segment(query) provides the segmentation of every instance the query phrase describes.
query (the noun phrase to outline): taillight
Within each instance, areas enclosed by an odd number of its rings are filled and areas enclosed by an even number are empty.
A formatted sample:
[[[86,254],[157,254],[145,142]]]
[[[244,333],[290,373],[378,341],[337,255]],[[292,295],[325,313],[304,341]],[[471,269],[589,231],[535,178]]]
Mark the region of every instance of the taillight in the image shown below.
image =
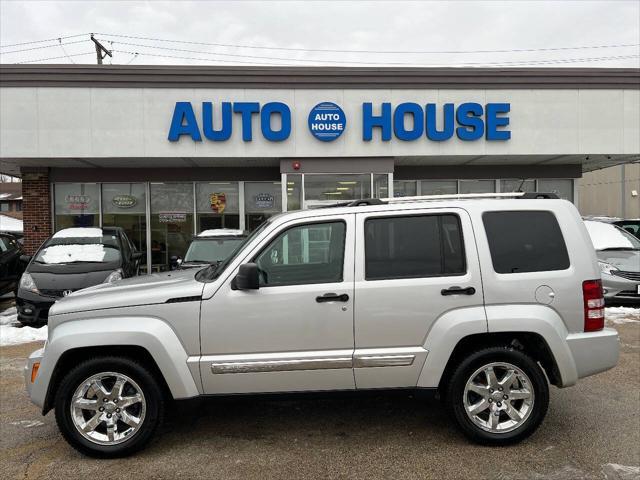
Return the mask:
[[[604,318],[605,312],[604,307],[605,303],[604,300],[601,280],[587,280],[582,283],[584,306],[584,331],[589,332],[601,330],[604,328]]]

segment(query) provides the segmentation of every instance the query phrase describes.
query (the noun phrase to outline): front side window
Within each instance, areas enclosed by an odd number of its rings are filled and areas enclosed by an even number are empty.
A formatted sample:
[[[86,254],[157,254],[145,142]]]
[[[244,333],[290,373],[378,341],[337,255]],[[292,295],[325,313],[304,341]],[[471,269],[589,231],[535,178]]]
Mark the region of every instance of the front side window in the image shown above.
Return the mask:
[[[274,240],[254,259],[260,270],[260,286],[276,286],[341,282],[343,277],[344,251],[346,226],[343,221],[309,224],[292,227],[281,234]]]
[[[375,218],[365,220],[365,280],[374,280],[459,275],[464,274],[466,267],[461,226],[457,215],[447,214],[443,215],[429,215]]]
[[[567,250],[561,230],[553,213],[548,211],[496,211],[484,213],[482,217],[488,241],[494,269],[496,273],[516,273],[561,270],[569,268],[570,263]]]

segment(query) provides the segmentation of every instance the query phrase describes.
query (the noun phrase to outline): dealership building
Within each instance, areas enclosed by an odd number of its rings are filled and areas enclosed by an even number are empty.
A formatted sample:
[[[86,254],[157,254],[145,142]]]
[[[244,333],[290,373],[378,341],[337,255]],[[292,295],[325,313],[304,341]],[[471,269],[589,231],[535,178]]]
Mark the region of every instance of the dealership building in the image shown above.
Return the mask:
[[[254,229],[272,214],[357,199],[439,194],[533,191],[554,192],[580,206],[577,181],[584,172],[640,161],[640,69],[584,69],[382,68],[162,66],[0,65],[0,173],[22,177],[25,248],[31,253],[54,231],[73,226],[122,226],[138,249],[146,253],[146,271],[165,271],[172,256],[184,254],[192,235],[211,228]]]

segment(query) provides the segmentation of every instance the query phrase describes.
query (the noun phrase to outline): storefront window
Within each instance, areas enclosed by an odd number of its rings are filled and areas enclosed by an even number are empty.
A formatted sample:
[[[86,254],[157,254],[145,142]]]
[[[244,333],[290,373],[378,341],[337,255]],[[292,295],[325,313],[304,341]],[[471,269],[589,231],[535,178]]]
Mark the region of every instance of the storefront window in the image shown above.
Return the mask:
[[[255,229],[268,218],[282,211],[282,195],[280,182],[245,182],[244,187],[245,215],[246,216],[245,229],[250,231]]]
[[[417,182],[412,180],[410,181],[405,181],[402,180],[398,181],[393,181],[394,189],[394,197],[402,197],[417,196]]]
[[[66,184],[62,183],[55,185],[55,227],[56,231],[66,228],[75,227],[84,227],[99,226],[99,185],[94,183],[84,183]]]
[[[421,182],[421,195],[443,195],[454,194],[458,193],[457,190],[457,180],[425,180]]]
[[[495,193],[495,180],[460,180],[460,192],[458,192],[462,194],[481,193]]]
[[[168,269],[171,256],[184,257],[193,235],[193,183],[152,183],[150,187],[151,213],[151,262],[153,271],[163,271]]]
[[[388,187],[388,174],[373,174],[373,198],[389,198]]]
[[[305,207],[310,208],[340,202],[351,200],[357,200],[371,197],[371,174],[306,174],[304,178],[305,200]]]
[[[302,174],[287,174],[286,178],[287,180],[287,210],[290,211],[299,210],[303,207],[301,206],[302,192]]]
[[[535,192],[536,189],[535,184],[535,180],[510,179],[508,180],[500,180],[500,189],[502,193],[517,192],[521,191],[524,192]]]
[[[122,227],[138,251],[146,253],[146,202],[145,185],[141,183],[121,183],[117,184],[105,183],[102,187],[102,220],[103,226],[113,226]],[[146,271],[146,260],[141,263],[141,270]]]
[[[198,232],[210,229],[227,228],[238,229],[240,224],[239,219],[239,190],[237,182],[197,182],[196,189],[197,220],[196,226]]]
[[[573,179],[540,179],[538,182],[538,192],[553,193],[557,194],[559,198],[571,201],[573,201]]]

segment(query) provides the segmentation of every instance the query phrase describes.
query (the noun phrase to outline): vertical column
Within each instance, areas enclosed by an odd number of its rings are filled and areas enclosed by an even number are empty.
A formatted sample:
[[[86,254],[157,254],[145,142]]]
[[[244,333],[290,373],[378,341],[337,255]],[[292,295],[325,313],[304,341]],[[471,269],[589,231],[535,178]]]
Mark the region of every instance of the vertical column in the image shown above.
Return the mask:
[[[29,168],[25,167],[21,169],[22,183],[23,209],[23,223],[24,245],[25,252],[30,255],[34,254],[40,246],[52,233],[52,204],[49,179],[49,172],[48,168]]]

